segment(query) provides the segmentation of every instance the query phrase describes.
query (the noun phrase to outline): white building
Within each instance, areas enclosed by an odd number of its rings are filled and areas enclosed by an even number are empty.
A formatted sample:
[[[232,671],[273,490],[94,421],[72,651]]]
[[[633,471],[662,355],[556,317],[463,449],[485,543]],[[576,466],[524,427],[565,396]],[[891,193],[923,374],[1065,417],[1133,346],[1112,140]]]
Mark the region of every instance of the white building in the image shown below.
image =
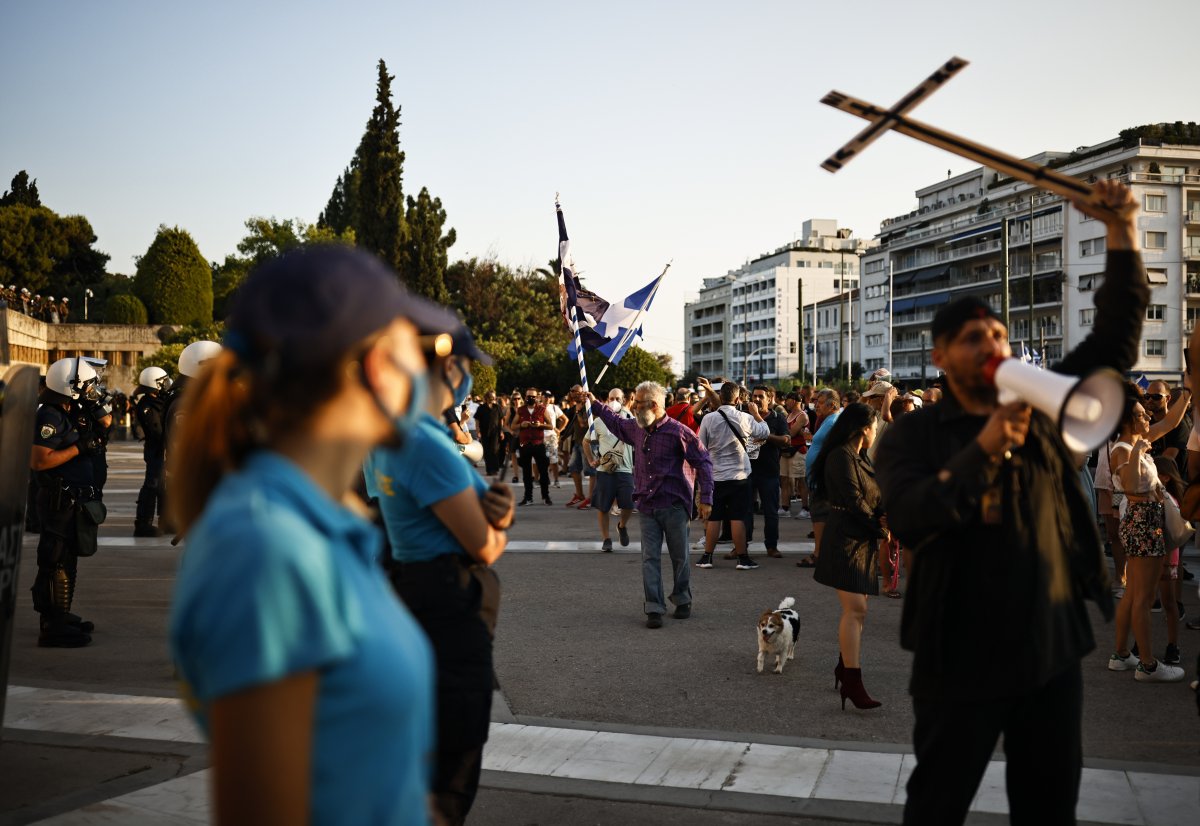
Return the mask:
[[[962,295],[977,294],[1002,312],[1004,303],[1003,274],[1007,259],[1009,330],[1014,349],[1029,348],[1053,363],[1089,334],[1094,316],[1093,292],[1101,281],[1105,261],[1104,224],[1084,216],[1060,198],[982,167],[918,190],[916,210],[882,222],[878,246],[863,261],[863,360],[869,369],[887,365],[899,380],[937,375],[929,360],[928,326],[938,307]],[[1127,131],[1122,137],[1069,153],[1045,152],[1029,160],[1092,182],[1105,176],[1129,182],[1141,207],[1137,227],[1153,293],[1133,375],[1180,379],[1187,337],[1200,311],[1200,145],[1168,144],[1144,129]],[[1030,265],[1033,261],[1033,299],[1030,307]],[[1002,234],[1007,227],[1007,250]]]
[[[797,373],[803,364],[806,374],[811,371],[812,348],[811,305],[857,288],[859,256],[866,251],[868,244],[826,218],[805,220],[800,236],[791,243],[763,255],[722,276],[706,279],[697,300],[685,304],[685,373],[772,381]],[[845,347],[856,355],[861,349],[861,341],[848,340]],[[800,343],[802,318],[807,318],[803,347]],[[799,311],[801,303],[810,310],[807,317]]]

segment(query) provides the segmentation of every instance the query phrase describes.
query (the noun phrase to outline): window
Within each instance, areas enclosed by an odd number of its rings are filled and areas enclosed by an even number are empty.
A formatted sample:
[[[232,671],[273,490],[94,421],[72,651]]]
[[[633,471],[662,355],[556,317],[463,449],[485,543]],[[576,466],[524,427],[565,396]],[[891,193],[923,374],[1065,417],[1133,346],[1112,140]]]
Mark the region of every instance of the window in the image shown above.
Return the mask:
[[[1085,275],[1080,276],[1078,288],[1080,292],[1093,290],[1095,287],[1096,274]]]
[[[1164,321],[1166,305],[1160,304],[1151,304],[1147,306],[1146,313],[1146,320],[1151,321]]]
[[[1080,309],[1080,326],[1091,326],[1094,322],[1095,310],[1094,308]]]
[[[1164,194],[1145,194],[1145,206],[1144,208],[1146,212],[1165,212],[1166,207],[1165,203],[1166,199]]]
[[[1080,242],[1080,253],[1081,257],[1099,254],[1103,254],[1106,251],[1105,240],[1102,236],[1101,238],[1091,239]]]
[[[1144,246],[1148,249],[1165,249],[1167,241],[1167,233],[1164,231],[1160,232],[1152,231],[1145,232],[1145,241]]]
[[[1166,341],[1161,339],[1147,339],[1145,342],[1145,356],[1156,356],[1160,357],[1165,355],[1165,349]]]
[[[1177,183],[1182,181],[1183,177],[1187,172],[1187,168],[1183,166],[1176,166],[1164,165],[1162,168],[1163,182],[1173,182]]]
[[[1167,284],[1168,280],[1166,270],[1162,268],[1147,268],[1148,280],[1150,284]]]

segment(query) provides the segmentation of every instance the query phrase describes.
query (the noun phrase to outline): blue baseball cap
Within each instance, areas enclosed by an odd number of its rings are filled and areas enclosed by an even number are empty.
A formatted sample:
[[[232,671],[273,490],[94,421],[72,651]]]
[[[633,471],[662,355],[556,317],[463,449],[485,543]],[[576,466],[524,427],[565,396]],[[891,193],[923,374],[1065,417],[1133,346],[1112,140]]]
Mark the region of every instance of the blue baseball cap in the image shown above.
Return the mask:
[[[236,292],[226,325],[225,345],[234,350],[245,363],[256,364],[271,356],[290,367],[309,367],[335,364],[361,342],[401,317],[410,321],[423,333],[453,333],[462,324],[450,310],[411,293],[401,284],[398,275],[379,258],[363,250],[343,245],[326,245],[303,248],[273,259],[254,270]]]

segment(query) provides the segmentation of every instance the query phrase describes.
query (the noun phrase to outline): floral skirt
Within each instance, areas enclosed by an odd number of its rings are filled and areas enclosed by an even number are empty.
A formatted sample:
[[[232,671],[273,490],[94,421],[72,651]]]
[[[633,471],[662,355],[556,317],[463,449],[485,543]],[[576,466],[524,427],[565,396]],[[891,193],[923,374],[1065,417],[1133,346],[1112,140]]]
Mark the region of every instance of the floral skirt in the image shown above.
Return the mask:
[[[1133,557],[1160,557],[1166,554],[1164,530],[1164,505],[1160,502],[1128,502],[1126,512],[1120,523],[1119,532],[1120,539],[1127,555]]]

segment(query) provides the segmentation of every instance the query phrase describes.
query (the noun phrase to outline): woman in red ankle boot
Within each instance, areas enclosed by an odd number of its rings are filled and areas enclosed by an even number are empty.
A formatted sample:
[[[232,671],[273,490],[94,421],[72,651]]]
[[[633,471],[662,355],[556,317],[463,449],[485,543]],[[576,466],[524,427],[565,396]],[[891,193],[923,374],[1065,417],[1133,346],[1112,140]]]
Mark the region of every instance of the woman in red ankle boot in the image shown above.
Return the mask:
[[[821,537],[814,580],[836,589],[842,610],[838,631],[840,657],[835,673],[835,686],[840,685],[843,709],[848,698],[859,709],[876,708],[882,704],[869,696],[863,684],[860,661],[861,635],[867,609],[867,596],[878,593],[878,541],[890,538],[882,516],[881,494],[875,481],[873,467],[866,454],[876,435],[876,417],[870,407],[856,402],[845,408],[831,430],[814,466],[812,476],[830,507],[829,518]]]

